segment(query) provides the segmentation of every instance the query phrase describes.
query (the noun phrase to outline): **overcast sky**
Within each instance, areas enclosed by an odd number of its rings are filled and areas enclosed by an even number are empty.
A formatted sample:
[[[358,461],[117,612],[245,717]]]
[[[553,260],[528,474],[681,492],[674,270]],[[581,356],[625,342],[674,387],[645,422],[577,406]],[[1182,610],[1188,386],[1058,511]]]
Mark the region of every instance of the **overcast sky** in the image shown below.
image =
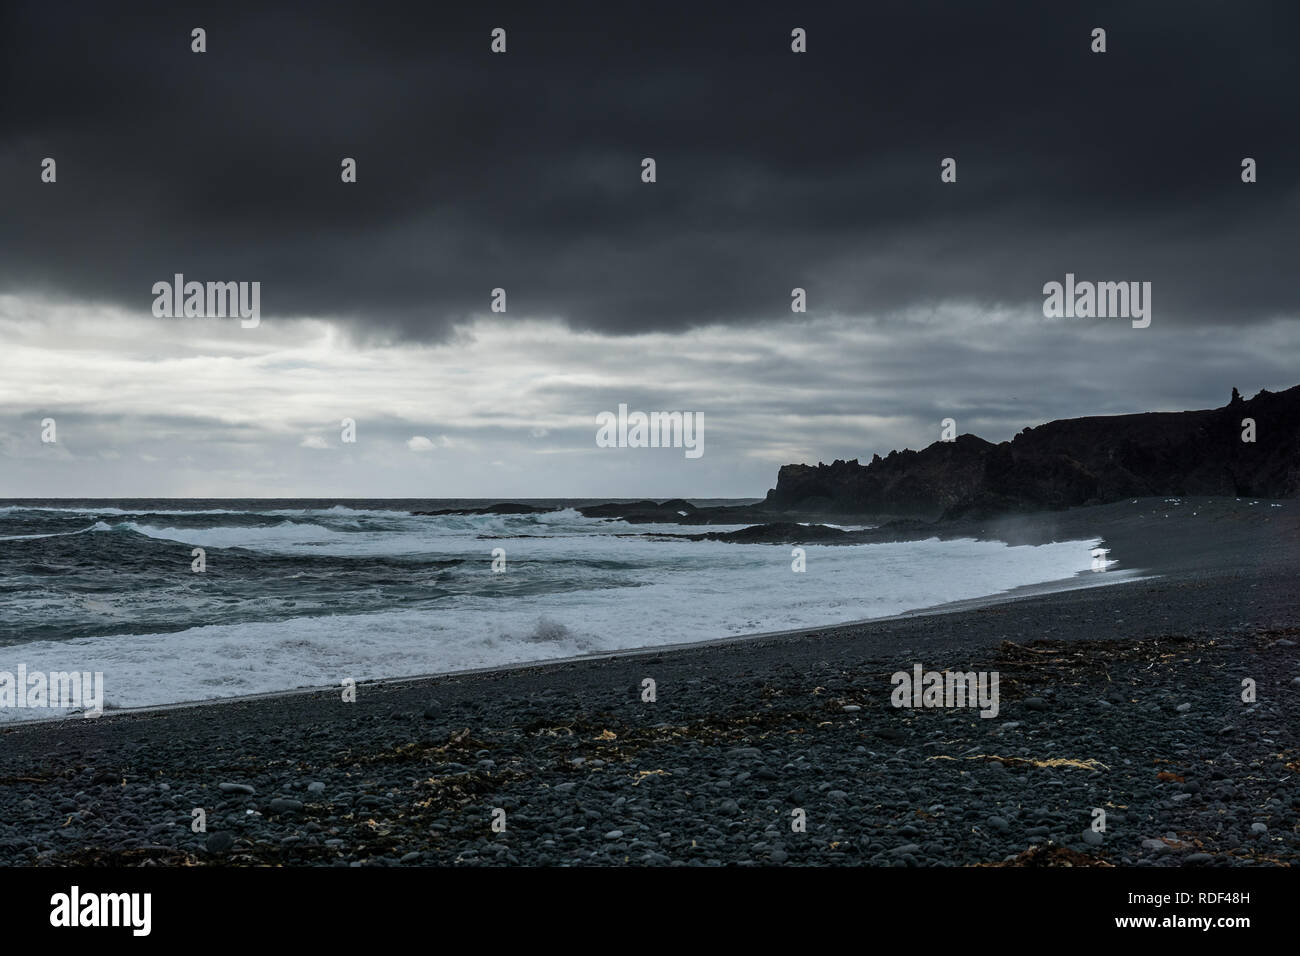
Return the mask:
[[[1246,394],[1300,384],[1300,308],[1295,291],[1300,222],[1299,9],[1294,3],[1186,4],[667,3],[394,5],[58,4],[5,3],[0,18],[0,496],[322,496],[327,497],[762,496],[783,463],[861,457],[936,441],[943,417],[993,441],[1056,417],[1220,406],[1235,385]],[[1069,272],[1082,280],[1151,282],[1151,321],[1044,318],[1042,286]],[[179,272],[188,280],[261,282],[261,320],[154,318],[152,287]],[[596,415],[618,407],[702,413],[705,450],[597,448]],[[790,312],[792,288],[807,289],[807,314]],[[357,183],[340,182],[342,158],[357,159]],[[507,30],[507,53],[490,52],[492,28]],[[1258,161],[1258,182],[1242,183],[1242,158]],[[1094,27],[1106,28],[1107,53],[1090,52]],[[807,53],[790,51],[793,28],[807,30]],[[194,27],[206,29],[207,53],[190,52]],[[943,158],[956,159],[957,182],[940,181]],[[57,421],[57,443],[40,441],[44,418]],[[56,159],[57,182],[41,182],[43,158]],[[356,443],[341,442],[342,419],[356,420]],[[506,289],[507,312],[489,311],[496,287]],[[655,158],[657,182],[642,183],[643,158]]]

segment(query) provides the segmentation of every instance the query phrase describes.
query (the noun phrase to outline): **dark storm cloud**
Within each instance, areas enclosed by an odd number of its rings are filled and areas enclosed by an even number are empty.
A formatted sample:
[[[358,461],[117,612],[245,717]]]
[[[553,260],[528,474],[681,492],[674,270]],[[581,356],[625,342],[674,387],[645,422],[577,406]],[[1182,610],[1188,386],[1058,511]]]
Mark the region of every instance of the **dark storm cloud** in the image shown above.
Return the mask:
[[[811,312],[883,313],[950,300],[1038,307],[1043,282],[1064,277],[1152,281],[1156,321],[1249,322],[1294,309],[1300,66],[1289,45],[1300,27],[1300,8],[1288,3],[1212,6],[1107,4],[651,4],[450,6],[127,5],[9,4],[1,15],[0,184],[0,291],[40,291],[149,309],[152,284],[182,271],[190,280],[261,280],[263,314],[343,316],[376,333],[437,339],[457,320],[486,311],[492,287],[507,288],[511,315],[557,316],[577,326],[619,332],[787,317],[791,287],[808,288]],[[488,53],[490,28],[509,30],[509,53]],[[1241,157],[1259,160],[1260,182],[1240,183]],[[809,53],[789,52],[791,27],[808,29]],[[359,183],[339,182],[341,157],[358,159]],[[939,183],[939,160],[957,158],[958,184]],[[58,185],[39,183],[42,157],[58,160]],[[1089,53],[1089,31],[1107,28],[1109,53]],[[193,26],[207,29],[209,53],[189,52]],[[658,183],[640,183],[641,157],[657,159]]]

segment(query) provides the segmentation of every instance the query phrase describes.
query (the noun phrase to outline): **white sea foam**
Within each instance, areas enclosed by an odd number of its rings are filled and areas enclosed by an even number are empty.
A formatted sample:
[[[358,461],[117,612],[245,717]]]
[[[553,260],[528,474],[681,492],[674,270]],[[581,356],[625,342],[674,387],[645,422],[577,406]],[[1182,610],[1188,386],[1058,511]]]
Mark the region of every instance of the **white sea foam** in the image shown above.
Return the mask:
[[[21,535],[4,536],[0,537],[0,541],[32,540],[83,534],[99,530],[109,530],[109,526],[101,522],[96,522],[96,524],[85,528],[74,531],[45,533],[41,534]]]
[[[586,517],[571,509],[536,515],[486,515],[396,516],[400,519],[381,529],[338,530],[315,522],[288,519],[269,526],[218,526],[202,528],[165,527],[128,521],[120,526],[152,538],[208,548],[240,548],[283,555],[304,554],[348,556],[478,552],[484,539],[510,542],[513,548],[532,553],[541,548],[550,554],[566,537],[583,539],[577,546],[585,552],[593,541],[624,550],[634,545],[636,534],[699,533],[701,527],[670,524],[631,524]],[[709,531],[734,531],[745,525],[710,525]],[[96,530],[111,530],[106,525]]]
[[[200,626],[172,633],[110,635],[0,647],[0,670],[15,672],[21,662],[31,671],[103,671],[107,706],[141,706],[315,686],[509,664],[861,620],[1002,592],[1019,586],[1069,579],[1090,568],[1096,540],[1013,547],[997,542],[935,540],[849,546],[805,545],[807,572],[792,573],[789,547],[617,538],[571,516],[563,520],[586,528],[588,534],[508,540],[509,567],[505,575],[494,575],[484,559],[484,589],[535,575],[564,576],[565,561],[617,560],[619,567],[606,573],[583,567],[563,588],[511,598],[467,593],[419,610],[394,609],[274,621]],[[380,547],[364,533],[342,533],[287,522],[267,528],[152,529],[155,534],[176,533],[186,543],[295,549],[320,546]],[[419,547],[457,548],[468,542],[485,555],[491,543],[478,540],[484,521],[454,538],[411,532]],[[0,711],[0,720],[32,717],[32,711]],[[1111,574],[1089,574],[1088,585],[1117,580]],[[386,553],[393,553],[395,535],[385,532]]]
[[[123,516],[151,514],[188,516],[193,515],[230,515],[249,514],[294,516],[335,514],[340,515],[407,516],[407,511],[394,509],[356,509],[341,505],[324,508],[256,510],[244,509],[167,509],[104,507],[92,506],[72,507],[17,505],[0,506],[0,513],[39,512]]]

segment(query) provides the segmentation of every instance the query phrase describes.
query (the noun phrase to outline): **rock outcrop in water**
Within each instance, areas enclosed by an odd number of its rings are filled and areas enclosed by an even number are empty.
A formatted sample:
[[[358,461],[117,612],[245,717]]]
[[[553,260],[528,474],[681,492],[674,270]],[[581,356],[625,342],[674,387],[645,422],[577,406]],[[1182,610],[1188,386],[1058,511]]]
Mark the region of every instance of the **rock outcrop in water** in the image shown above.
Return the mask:
[[[910,516],[927,518],[971,516],[1061,508],[1155,495],[1206,495],[1288,497],[1300,493],[1300,385],[1277,394],[1264,391],[1245,401],[1234,387],[1231,401],[1221,409],[1066,419],[1023,430],[1012,441],[996,444],[965,434],[950,442],[938,442],[921,451],[897,451],[863,466],[857,460],[781,467],[777,484],[759,508],[769,512]],[[1243,419],[1254,420],[1255,442],[1243,441]]]

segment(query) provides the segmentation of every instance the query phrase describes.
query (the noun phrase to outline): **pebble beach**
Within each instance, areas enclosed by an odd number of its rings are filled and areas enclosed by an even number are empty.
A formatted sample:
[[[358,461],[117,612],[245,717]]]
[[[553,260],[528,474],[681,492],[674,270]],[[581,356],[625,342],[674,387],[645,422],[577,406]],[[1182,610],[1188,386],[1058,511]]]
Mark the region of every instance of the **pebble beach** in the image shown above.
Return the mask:
[[[337,688],[8,726],[0,734],[0,862],[11,865],[394,866],[792,866],[1280,866],[1300,862],[1300,590],[1300,527],[1290,503],[1225,499],[1143,500],[955,528],[950,533],[1033,541],[1101,537],[1126,581],[1108,586],[1010,595],[862,624],[452,675],[359,685],[352,703]],[[895,707],[890,676],[915,667],[999,674],[999,708],[991,719],[972,707]]]

